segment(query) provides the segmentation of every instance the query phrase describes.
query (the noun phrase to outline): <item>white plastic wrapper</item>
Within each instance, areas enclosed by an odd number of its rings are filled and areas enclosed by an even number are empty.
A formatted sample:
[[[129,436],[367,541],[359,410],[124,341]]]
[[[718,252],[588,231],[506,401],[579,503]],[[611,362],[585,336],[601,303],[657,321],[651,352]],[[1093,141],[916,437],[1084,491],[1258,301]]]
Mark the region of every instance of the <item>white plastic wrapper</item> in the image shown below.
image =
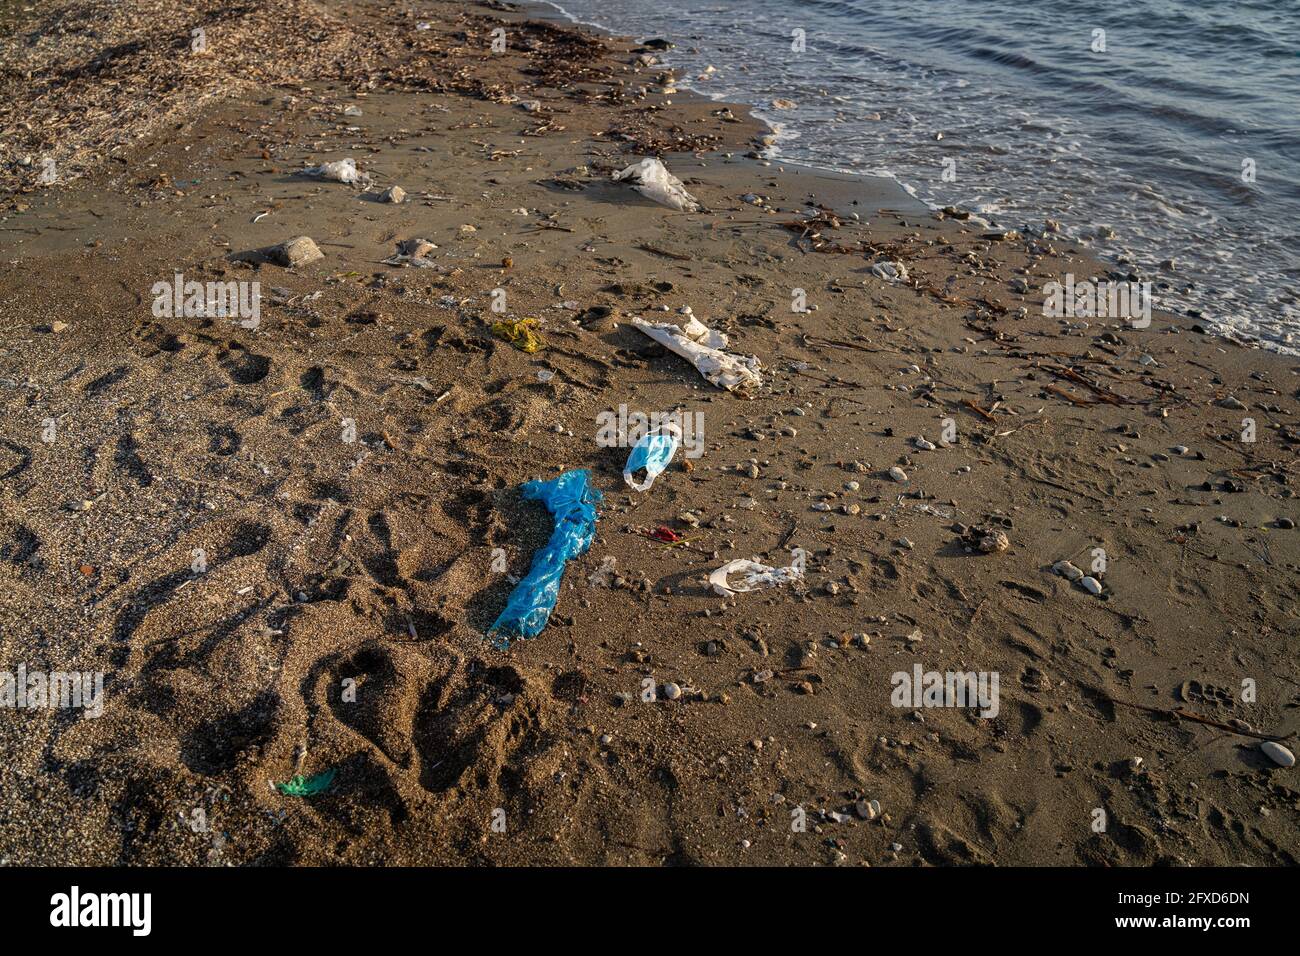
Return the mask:
[[[685,188],[683,183],[669,172],[658,158],[647,158],[625,168],[613,177],[615,181],[625,181],[644,196],[659,204],[684,212],[698,212],[701,208],[700,204]]]
[[[336,161],[325,163],[321,165],[304,169],[301,174],[305,176],[351,184],[362,182],[364,177],[356,168],[355,162],[351,157]]]
[[[675,353],[693,364],[703,377],[712,384],[733,391],[749,392],[761,388],[760,362],[756,356],[742,356],[724,351],[727,344],[726,336],[709,328],[690,314],[686,321],[677,323],[652,323],[636,318],[632,319],[634,326]]]
[[[737,559],[729,562],[709,574],[709,584],[715,593],[725,597],[754,590],[779,586],[803,580],[803,574],[799,569],[793,566],[777,569],[748,559]],[[731,580],[732,575],[737,576],[736,580]]]

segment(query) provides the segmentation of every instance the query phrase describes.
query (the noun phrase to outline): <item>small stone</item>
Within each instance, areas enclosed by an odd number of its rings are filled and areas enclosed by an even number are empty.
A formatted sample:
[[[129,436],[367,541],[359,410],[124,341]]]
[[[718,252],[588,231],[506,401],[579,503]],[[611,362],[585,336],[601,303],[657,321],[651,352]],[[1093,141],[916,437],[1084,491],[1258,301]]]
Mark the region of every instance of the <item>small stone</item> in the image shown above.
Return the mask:
[[[663,685],[662,689],[662,693],[665,698],[669,700],[678,700],[682,695],[682,689],[677,683],[670,682]]]
[[[877,815],[877,811],[872,805],[873,801],[859,800],[855,806],[855,810],[858,816],[862,819],[868,821],[874,820]]]
[[[290,239],[270,249],[270,257],[283,266],[293,268],[325,258],[317,245],[309,236],[299,236]]]
[[[1095,578],[1091,576],[1085,576],[1080,579],[1078,583],[1091,594],[1095,596],[1101,594],[1103,590],[1102,584]]]
[[[1054,572],[1065,577],[1072,582],[1078,582],[1085,576],[1081,569],[1066,560],[1062,560],[1055,563],[1052,568]]]
[[[982,553],[999,553],[1008,550],[1010,546],[1010,542],[1006,534],[999,530],[993,530],[983,536],[979,542],[979,548]]]
[[[51,332],[58,333],[65,331],[68,327],[67,323],[60,321],[55,321],[50,325]]]
[[[1291,518],[1285,517],[1279,517],[1276,521],[1276,525],[1279,529],[1290,530],[1295,528],[1295,522]]]
[[[1217,402],[1219,406],[1226,409],[1242,411],[1247,410],[1247,406],[1240,400],[1233,396],[1229,396]]]
[[[1259,749],[1279,766],[1288,768],[1295,765],[1295,757],[1291,750],[1274,741],[1264,741],[1259,745]]]
[[[383,192],[380,197],[381,201],[394,204],[399,204],[403,202],[406,196],[405,192],[400,186],[394,185]]]
[[[907,473],[900,467],[894,466],[889,469],[889,476],[897,482],[902,483],[907,482],[909,479]]]

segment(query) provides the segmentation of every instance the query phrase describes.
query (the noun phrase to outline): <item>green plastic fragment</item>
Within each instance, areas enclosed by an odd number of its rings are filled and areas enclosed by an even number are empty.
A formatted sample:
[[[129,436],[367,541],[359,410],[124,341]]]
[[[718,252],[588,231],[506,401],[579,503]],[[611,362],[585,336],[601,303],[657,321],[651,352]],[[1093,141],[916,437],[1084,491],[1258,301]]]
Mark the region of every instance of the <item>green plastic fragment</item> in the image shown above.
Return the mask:
[[[275,784],[280,793],[289,796],[304,797],[318,794],[328,789],[332,783],[335,776],[335,771],[331,769],[311,777],[296,775],[285,783]]]

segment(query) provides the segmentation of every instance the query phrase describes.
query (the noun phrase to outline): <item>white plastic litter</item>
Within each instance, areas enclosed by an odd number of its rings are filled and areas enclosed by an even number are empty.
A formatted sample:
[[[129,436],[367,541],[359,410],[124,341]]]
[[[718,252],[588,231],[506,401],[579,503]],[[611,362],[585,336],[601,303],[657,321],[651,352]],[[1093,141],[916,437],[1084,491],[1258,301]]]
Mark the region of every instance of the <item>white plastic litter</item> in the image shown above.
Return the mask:
[[[784,585],[803,580],[803,572],[794,566],[777,569],[751,560],[737,559],[724,564],[709,575],[709,584],[716,593],[725,597],[754,590]],[[731,575],[744,575],[735,583],[728,580]]]
[[[349,157],[342,160],[325,163],[319,166],[311,167],[302,170],[302,175],[328,180],[354,184],[362,181],[364,176],[356,169],[355,160]]]
[[[727,345],[726,336],[709,328],[688,312],[686,321],[673,323],[651,323],[634,317],[632,324],[654,340],[693,364],[704,378],[711,383],[728,390],[746,392],[761,387],[760,362],[756,356],[742,356],[724,351]]]
[[[658,158],[647,158],[625,168],[613,177],[615,181],[625,181],[644,196],[662,205],[684,212],[699,212],[701,205],[685,188],[683,183],[669,172]]]
[[[885,261],[874,264],[871,269],[872,274],[881,279],[891,282],[906,281],[908,277],[908,271],[902,262],[891,262]]]

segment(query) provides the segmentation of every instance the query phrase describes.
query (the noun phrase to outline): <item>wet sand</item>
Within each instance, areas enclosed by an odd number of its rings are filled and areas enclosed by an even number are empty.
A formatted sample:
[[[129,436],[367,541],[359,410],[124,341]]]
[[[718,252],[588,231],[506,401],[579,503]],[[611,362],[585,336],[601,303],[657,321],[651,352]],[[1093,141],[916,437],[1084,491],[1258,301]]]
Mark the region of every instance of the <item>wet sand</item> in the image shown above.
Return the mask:
[[[17,170],[0,213],[0,669],[103,671],[104,714],[0,709],[0,858],[14,864],[402,864],[1293,865],[1297,851],[1296,771],[1275,766],[1250,735],[1295,732],[1300,364],[1194,331],[1195,320],[1158,313],[1145,330],[1116,319],[1064,320],[1043,315],[1043,284],[1107,270],[1052,235],[988,239],[978,225],[922,209],[890,184],[783,166],[750,156],[764,131],[740,107],[664,92],[634,42],[574,32],[497,4],[293,5],[285,16],[320,15],[339,59],[280,60],[271,80],[222,85],[202,106],[45,189]],[[605,496],[592,549],[567,567],[558,608],[538,638],[495,650],[483,637],[551,528],[518,486],[586,467]],[[642,495],[623,486],[626,451],[596,442],[601,412],[700,412],[704,454],[676,462]],[[682,306],[762,362],[763,386],[751,399],[719,389],[630,324],[679,318]],[[916,666],[999,675],[997,716],[971,708],[894,706],[892,676]],[[260,283],[260,319],[154,315],[155,284],[184,280]],[[723,598],[706,587],[708,572],[737,557],[784,567],[797,547],[807,555],[803,583]],[[707,211],[683,214],[651,203],[610,176],[645,155],[660,155]],[[498,288],[509,318],[537,318],[545,348],[528,355],[492,334]],[[351,156],[373,188],[301,177],[301,168]],[[257,252],[305,234],[324,258],[289,270]],[[1089,571],[1104,549],[1100,597],[1051,570],[1062,559]],[[403,239],[432,242],[426,269],[387,264]],[[290,797],[271,785],[332,771],[325,793]],[[902,261],[909,279],[891,283],[871,273],[877,261]],[[662,525],[687,539],[675,546],[644,536]],[[982,554],[978,542],[998,530],[1010,547]],[[494,28],[507,29],[508,51],[490,52]],[[400,205],[377,201],[392,184],[407,192]],[[816,311],[791,311],[796,288]]]

